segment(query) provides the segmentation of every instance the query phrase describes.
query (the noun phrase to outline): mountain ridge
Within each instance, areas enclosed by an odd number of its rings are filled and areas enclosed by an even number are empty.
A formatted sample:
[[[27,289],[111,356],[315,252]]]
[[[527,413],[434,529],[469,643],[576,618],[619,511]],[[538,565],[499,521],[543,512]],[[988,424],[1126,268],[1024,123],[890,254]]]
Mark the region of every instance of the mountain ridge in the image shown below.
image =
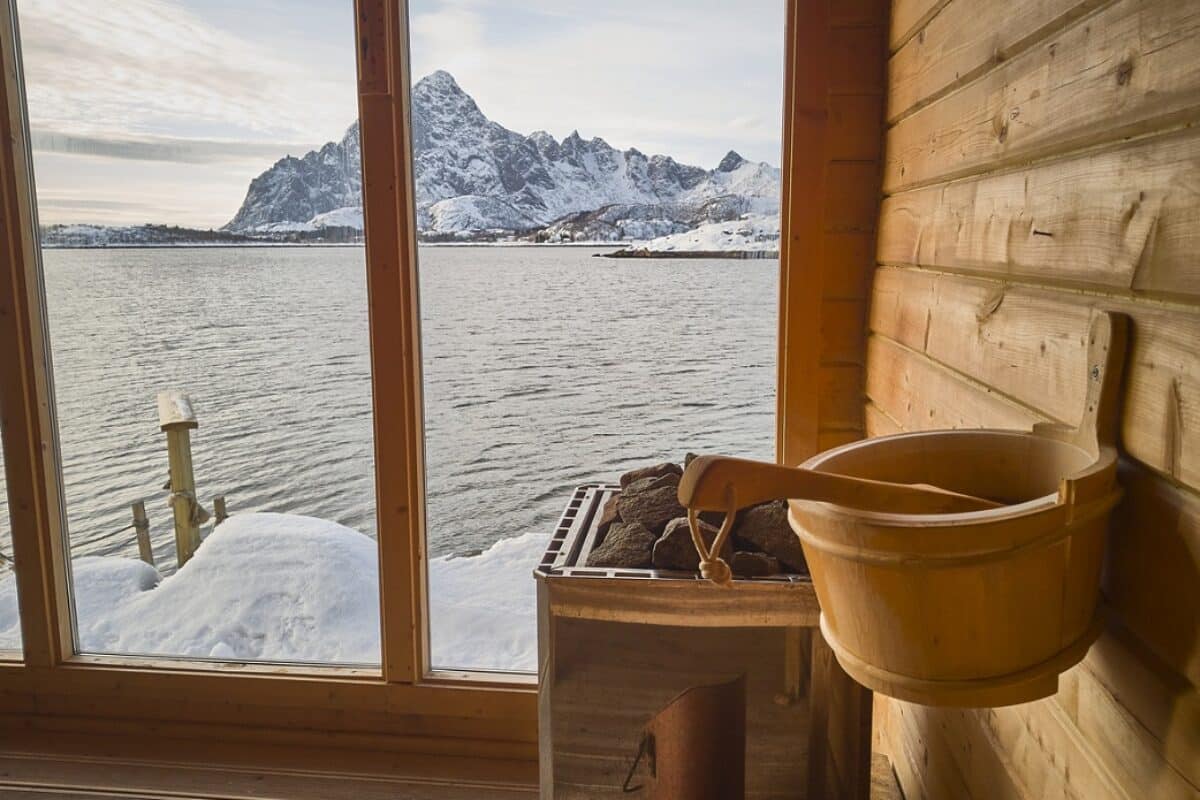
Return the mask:
[[[764,162],[750,162],[731,149],[713,170],[680,163],[668,155],[647,156],[635,148],[619,151],[597,136],[587,141],[576,130],[560,141],[543,130],[523,135],[490,120],[450,74],[441,69],[419,80],[412,90],[413,161],[418,233],[425,240],[525,237],[541,241],[611,241],[651,238],[688,231],[704,223],[731,220],[746,214],[778,214],[780,170]],[[339,142],[330,142],[300,158],[285,156],[250,182],[244,202],[222,231],[247,235],[313,231],[328,227],[362,227],[359,126],[355,121]]]

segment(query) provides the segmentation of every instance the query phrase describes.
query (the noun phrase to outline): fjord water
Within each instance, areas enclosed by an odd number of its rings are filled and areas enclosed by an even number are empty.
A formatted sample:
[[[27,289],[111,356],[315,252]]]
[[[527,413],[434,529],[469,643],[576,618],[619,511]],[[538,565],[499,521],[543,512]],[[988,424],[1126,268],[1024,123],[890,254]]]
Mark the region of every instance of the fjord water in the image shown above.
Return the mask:
[[[501,539],[536,531],[549,534],[576,484],[612,480],[629,468],[698,451],[768,458],[773,452],[778,264],[772,260],[619,260],[596,258],[588,247],[421,247],[420,257],[429,555],[471,556]],[[144,497],[151,518],[155,555],[165,573],[174,566],[164,437],[157,427],[155,394],[170,387],[190,394],[200,425],[192,436],[198,494],[206,507],[214,494],[226,494],[230,510],[288,512],[327,518],[374,536],[375,504],[369,345],[364,251],[356,246],[46,250],[44,264],[58,419],[72,555],[137,555],[128,504]]]

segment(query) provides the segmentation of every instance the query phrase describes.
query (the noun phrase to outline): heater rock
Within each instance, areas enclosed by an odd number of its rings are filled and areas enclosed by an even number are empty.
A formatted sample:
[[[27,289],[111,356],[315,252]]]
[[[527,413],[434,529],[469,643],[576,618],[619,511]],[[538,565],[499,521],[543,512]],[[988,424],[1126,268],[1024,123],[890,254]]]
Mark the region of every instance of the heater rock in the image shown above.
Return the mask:
[[[642,489],[639,482],[631,485],[618,496],[617,511],[622,521],[627,523],[634,522],[640,523],[656,536],[662,533],[668,522],[678,517],[685,516],[686,512],[679,502],[677,484],[658,485],[654,488]]]
[[[779,574],[782,570],[778,558],[762,553],[757,552],[737,551],[729,562],[733,574],[739,577],[762,577]]]
[[[740,513],[733,535],[748,546],[748,550],[758,550],[775,557],[789,572],[807,572],[807,567],[799,540],[788,521],[787,501],[779,500],[751,507]]]
[[[617,509],[617,502],[620,495],[615,493],[606,502],[601,511],[601,516],[597,523],[597,528],[599,539],[602,542],[610,527],[620,519]]]
[[[627,523],[612,524],[602,544],[591,552],[587,560],[587,567],[632,568],[646,568],[651,565],[652,551],[657,537],[643,525],[637,522]]]
[[[666,462],[656,465],[637,469],[627,472],[620,477],[619,482],[622,489],[639,480],[652,477],[660,477],[666,475],[675,475],[677,479],[682,475],[683,469],[677,464]]]
[[[680,475],[673,473],[668,473],[663,475],[657,476],[644,477],[630,483],[621,490],[622,494],[626,493],[631,494],[650,491],[656,489],[666,486],[677,488],[680,482]]]
[[[698,569],[700,561],[692,539],[687,519],[683,517],[674,519],[668,523],[663,534],[653,546],[653,567],[660,569],[670,569],[694,571]],[[705,545],[711,546],[718,533],[718,528],[701,521],[698,528]],[[721,557],[727,560],[733,555],[731,544],[727,541],[722,549]]]

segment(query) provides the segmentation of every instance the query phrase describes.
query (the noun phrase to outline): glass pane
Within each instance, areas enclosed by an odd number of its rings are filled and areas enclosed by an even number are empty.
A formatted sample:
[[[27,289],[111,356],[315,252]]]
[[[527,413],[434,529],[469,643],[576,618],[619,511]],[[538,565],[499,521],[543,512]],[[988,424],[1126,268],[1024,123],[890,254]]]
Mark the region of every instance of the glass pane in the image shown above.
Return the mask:
[[[771,459],[774,449],[779,211],[784,4],[674,1],[471,4],[411,0],[413,138],[419,253],[426,438],[431,663],[438,668],[535,670],[534,568],[575,485],[615,481],[623,471],[707,451]],[[619,250],[645,250],[652,257],[602,258]]]
[[[60,439],[78,643],[81,651],[216,659],[378,664],[380,656],[370,377],[352,2],[243,3],[224,0],[129,0],[107,3],[19,1]],[[137,524],[137,502],[143,502],[149,528]]]
[[[6,475],[3,448],[0,446],[0,659],[21,658],[22,642],[14,560],[13,554]]]

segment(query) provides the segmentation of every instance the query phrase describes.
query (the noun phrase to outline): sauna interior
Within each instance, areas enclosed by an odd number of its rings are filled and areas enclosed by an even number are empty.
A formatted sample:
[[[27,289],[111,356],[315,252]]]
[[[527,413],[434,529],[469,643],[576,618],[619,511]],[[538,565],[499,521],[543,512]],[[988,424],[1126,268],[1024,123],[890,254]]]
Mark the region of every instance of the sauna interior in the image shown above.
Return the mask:
[[[24,650],[0,665],[0,796],[16,798],[492,798],[717,797],[948,800],[1183,800],[1200,795],[1200,128],[1200,1],[1177,0],[787,0],[776,445],[778,463],[790,466],[861,439],[941,429],[1078,427],[1088,417],[1095,324],[1110,319],[1127,335],[1114,412],[1120,494],[1099,533],[1095,627],[1038,699],[982,705],[913,701],[863,687],[823,636],[819,593],[877,593],[865,567],[781,582],[653,580],[573,569],[556,551],[527,568],[538,593],[538,682],[531,676],[437,672],[429,666],[419,525],[422,457],[413,239],[406,14],[402,0],[355,0],[355,24],[371,302],[371,322],[380,502],[396,535],[381,538],[382,664],[374,670],[122,658],[79,653],[71,625],[53,416],[14,9],[6,0],[3,13],[4,133],[0,164],[4,256],[0,263],[0,411]],[[632,766],[645,727],[685,689],[712,690],[660,733],[656,764]],[[1026,612],[1001,618],[977,646],[998,652],[1036,623],[1047,588],[1030,576]],[[956,605],[1023,593],[982,579],[923,606],[928,619],[972,615]],[[612,498],[599,489],[578,493],[560,529],[563,537],[589,535],[588,514]],[[719,714],[720,691],[735,692],[738,725]],[[899,623],[884,611],[862,623],[868,635]],[[682,745],[669,734],[702,730]]]

